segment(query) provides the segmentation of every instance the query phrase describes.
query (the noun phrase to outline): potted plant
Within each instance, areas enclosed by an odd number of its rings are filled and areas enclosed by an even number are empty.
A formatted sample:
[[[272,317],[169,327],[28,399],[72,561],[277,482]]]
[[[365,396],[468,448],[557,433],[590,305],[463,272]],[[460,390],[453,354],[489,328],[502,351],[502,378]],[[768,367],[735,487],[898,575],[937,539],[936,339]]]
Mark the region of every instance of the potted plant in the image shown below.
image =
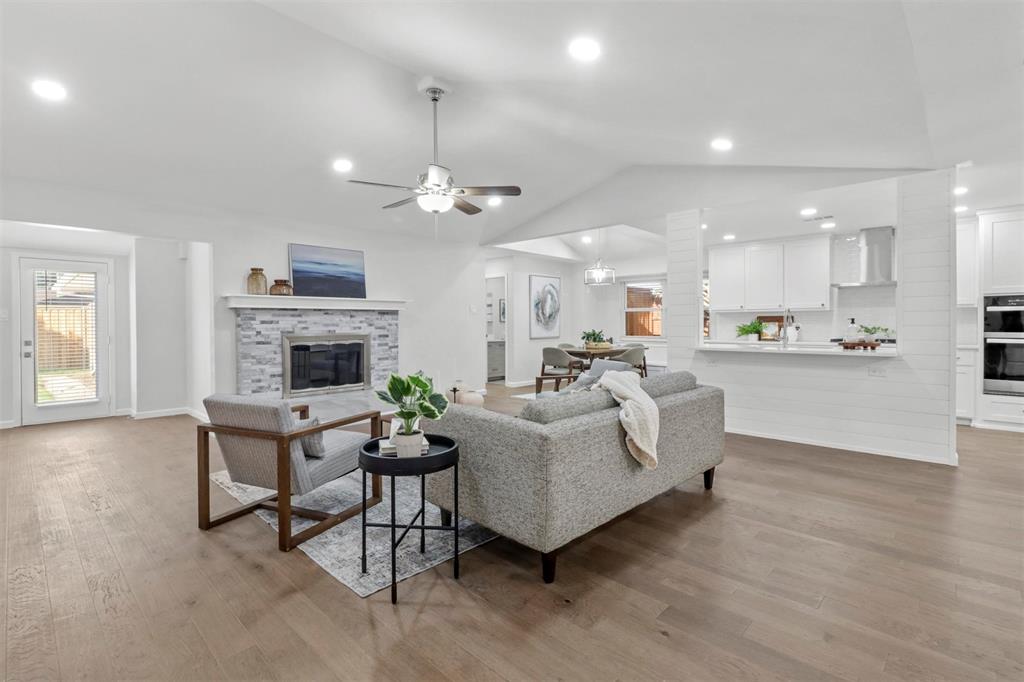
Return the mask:
[[[737,325],[736,330],[737,338],[742,338],[749,342],[754,342],[759,340],[761,335],[765,329],[765,322],[756,319],[748,323]]]
[[[602,330],[592,330],[582,332],[581,338],[585,343],[585,347],[590,350],[606,349],[611,348],[611,343],[606,339]]]
[[[866,342],[873,343],[879,338],[888,338],[891,333],[889,328],[882,326],[874,326],[860,325],[859,329],[864,335],[864,339]]]
[[[391,439],[397,450],[397,457],[420,456],[423,442],[423,432],[417,428],[420,418],[438,419],[447,411],[448,401],[444,395],[435,391],[431,379],[419,372],[405,377],[392,373],[389,377],[386,391],[377,391],[376,395],[383,402],[398,408],[394,416],[401,421],[398,431]]]

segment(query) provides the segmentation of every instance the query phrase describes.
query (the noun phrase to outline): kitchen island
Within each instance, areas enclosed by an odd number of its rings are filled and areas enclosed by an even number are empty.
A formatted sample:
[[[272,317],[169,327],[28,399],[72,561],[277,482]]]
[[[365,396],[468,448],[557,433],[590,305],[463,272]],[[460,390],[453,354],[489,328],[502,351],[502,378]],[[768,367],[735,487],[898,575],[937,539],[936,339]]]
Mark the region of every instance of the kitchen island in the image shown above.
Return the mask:
[[[900,356],[895,344],[885,344],[874,350],[859,349],[853,350],[843,349],[839,344],[831,343],[797,342],[786,344],[779,342],[729,342],[707,341],[697,346],[697,350],[702,351],[797,355],[840,356],[845,356],[866,358],[891,358]]]

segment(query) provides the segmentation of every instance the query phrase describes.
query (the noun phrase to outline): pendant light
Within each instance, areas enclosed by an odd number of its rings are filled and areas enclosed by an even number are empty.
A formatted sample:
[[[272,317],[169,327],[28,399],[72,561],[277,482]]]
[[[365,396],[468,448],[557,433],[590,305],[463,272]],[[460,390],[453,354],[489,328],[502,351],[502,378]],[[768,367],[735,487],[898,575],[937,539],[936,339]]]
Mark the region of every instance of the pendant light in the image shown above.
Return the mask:
[[[602,231],[598,230],[598,256],[593,266],[584,270],[584,281],[585,285],[596,286],[610,285],[615,283],[615,269],[604,265],[600,253],[601,239]]]

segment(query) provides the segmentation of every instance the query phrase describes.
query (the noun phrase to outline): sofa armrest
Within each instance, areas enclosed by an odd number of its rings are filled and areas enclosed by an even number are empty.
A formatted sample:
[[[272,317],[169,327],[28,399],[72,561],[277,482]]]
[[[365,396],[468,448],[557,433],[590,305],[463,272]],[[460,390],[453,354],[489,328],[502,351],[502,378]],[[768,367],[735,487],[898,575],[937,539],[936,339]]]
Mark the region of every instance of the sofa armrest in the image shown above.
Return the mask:
[[[544,510],[547,504],[550,440],[547,429],[542,425],[475,407],[452,405],[441,420],[424,422],[424,431],[454,438],[459,447],[459,508],[460,514],[500,534],[536,548],[546,532]],[[427,497],[433,503],[450,512],[453,508],[453,487],[452,472],[447,470],[427,477]]]

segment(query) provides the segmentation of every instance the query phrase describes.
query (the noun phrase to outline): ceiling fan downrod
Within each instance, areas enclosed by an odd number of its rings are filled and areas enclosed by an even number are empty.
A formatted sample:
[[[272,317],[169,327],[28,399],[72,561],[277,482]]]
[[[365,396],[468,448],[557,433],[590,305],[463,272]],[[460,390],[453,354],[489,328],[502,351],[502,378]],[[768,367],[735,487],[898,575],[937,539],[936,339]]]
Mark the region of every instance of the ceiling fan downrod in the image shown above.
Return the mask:
[[[430,87],[425,91],[432,103],[433,115],[433,164],[439,165],[438,156],[438,126],[437,105],[440,99],[444,94],[444,90],[437,87]]]

